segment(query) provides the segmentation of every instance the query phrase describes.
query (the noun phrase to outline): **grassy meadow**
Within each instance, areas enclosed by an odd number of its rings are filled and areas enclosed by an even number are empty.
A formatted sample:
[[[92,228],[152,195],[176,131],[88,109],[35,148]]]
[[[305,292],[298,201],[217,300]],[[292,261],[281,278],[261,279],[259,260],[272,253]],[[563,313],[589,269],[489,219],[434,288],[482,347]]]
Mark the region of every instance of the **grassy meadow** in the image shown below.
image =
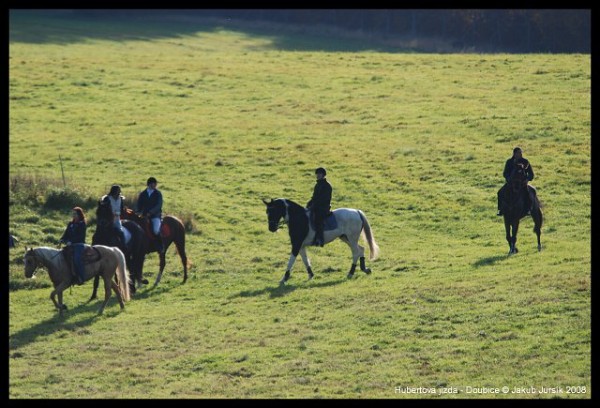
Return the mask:
[[[364,42],[240,28],[231,23],[156,21],[77,21],[61,16],[10,12],[9,80],[9,228],[21,241],[8,255],[9,399],[50,398],[349,398],[353,399],[460,398],[591,399],[591,55],[428,54],[387,50]],[[145,287],[120,311],[114,294],[102,317],[96,314],[101,301],[89,302],[91,283],[64,291],[68,312],[60,319],[49,298],[52,286],[45,270],[29,281],[24,277],[22,260],[25,246],[56,246],[70,216],[70,206],[48,207],[46,198],[67,189],[89,215],[88,243],[94,231],[94,201],[119,182],[127,199],[134,199],[150,175],[156,177],[164,197],[164,212],[187,220],[187,253],[192,263],[186,285],[175,248],[168,249],[166,270],[158,287]],[[279,287],[291,250],[286,228],[270,234],[262,198],[285,197],[304,205],[311,196],[316,166],[326,167],[333,190],[333,207],[361,208],[369,219],[382,254],[367,264],[374,272],[345,279],[351,263],[350,249],[339,240],[321,248],[307,249],[316,276],[310,282],[299,258],[287,286]],[[514,146],[520,146],[536,172],[534,184],[543,203],[542,252],[537,251],[532,219],[522,220],[518,236],[519,253],[509,257],[502,218],[496,216],[496,193],[503,183],[502,169]],[[145,258],[144,274],[152,283],[159,268],[156,253]]]

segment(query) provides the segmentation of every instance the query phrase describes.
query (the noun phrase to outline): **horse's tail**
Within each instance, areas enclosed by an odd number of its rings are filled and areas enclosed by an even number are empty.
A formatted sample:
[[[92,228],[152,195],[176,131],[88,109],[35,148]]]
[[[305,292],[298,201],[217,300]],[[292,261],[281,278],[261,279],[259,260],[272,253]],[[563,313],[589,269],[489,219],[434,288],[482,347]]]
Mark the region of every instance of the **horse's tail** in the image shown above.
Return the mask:
[[[370,254],[369,259],[373,260],[376,259],[379,254],[379,247],[376,242],[374,238],[373,233],[367,218],[361,210],[357,210],[360,216],[363,223],[363,229],[362,233],[369,246]]]
[[[117,268],[118,274],[118,282],[122,296],[124,301],[128,301],[131,299],[130,288],[131,279],[130,278],[129,273],[126,267],[126,260],[124,255],[122,251],[115,246],[113,249],[118,258],[118,264]]]

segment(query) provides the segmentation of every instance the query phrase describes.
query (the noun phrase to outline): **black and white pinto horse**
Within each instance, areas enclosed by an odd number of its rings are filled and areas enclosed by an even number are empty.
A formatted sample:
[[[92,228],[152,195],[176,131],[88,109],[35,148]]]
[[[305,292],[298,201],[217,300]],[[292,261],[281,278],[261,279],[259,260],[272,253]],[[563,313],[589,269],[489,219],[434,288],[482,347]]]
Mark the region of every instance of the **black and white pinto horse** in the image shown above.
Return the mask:
[[[272,233],[277,231],[282,222],[288,225],[292,248],[291,253],[285,274],[279,283],[284,284],[288,281],[293,266],[299,253],[307,270],[309,281],[314,275],[306,251],[306,246],[311,246],[316,232],[309,221],[310,217],[309,210],[290,200],[281,198],[269,201],[263,200],[266,206],[269,229]],[[350,246],[352,253],[352,265],[347,277],[351,278],[355,271],[359,258],[361,270],[367,274],[371,273],[370,269],[365,266],[364,248],[357,243],[362,235],[369,245],[370,253],[369,259],[373,260],[378,256],[379,248],[375,240],[369,223],[363,211],[349,208],[340,208],[334,210],[328,218],[334,217],[337,224],[333,229],[324,228],[324,240],[326,244],[338,238]]]

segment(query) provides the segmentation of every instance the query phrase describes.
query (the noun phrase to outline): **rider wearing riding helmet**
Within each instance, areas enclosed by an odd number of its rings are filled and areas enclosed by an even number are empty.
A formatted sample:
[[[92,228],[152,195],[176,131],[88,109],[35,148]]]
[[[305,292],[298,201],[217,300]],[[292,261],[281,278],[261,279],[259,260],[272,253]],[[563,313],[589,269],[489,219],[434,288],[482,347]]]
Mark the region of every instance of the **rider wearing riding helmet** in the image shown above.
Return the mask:
[[[528,160],[523,157],[521,148],[516,146],[513,150],[513,156],[506,161],[503,173],[506,182],[497,193],[498,197],[498,210],[497,215],[502,216],[506,204],[505,199],[506,187],[519,167],[523,167],[527,181],[533,180],[534,176],[533,170]],[[536,196],[536,191],[534,187],[528,184],[527,185],[528,193],[526,196],[528,201],[527,203],[528,213],[530,213]]]
[[[306,207],[310,210],[314,220],[315,228],[315,237],[313,241],[313,245],[324,246],[324,221],[330,211],[331,206],[330,206],[332,195],[332,187],[326,178],[326,170],[320,166],[315,171],[317,181],[316,182],[311,200],[307,203]]]
[[[160,231],[163,201],[162,194],[156,187],[158,182],[153,176],[147,179],[147,188],[139,194],[136,206],[136,213],[148,218],[150,220],[153,232],[156,238],[155,240],[157,248],[160,253],[164,252]]]

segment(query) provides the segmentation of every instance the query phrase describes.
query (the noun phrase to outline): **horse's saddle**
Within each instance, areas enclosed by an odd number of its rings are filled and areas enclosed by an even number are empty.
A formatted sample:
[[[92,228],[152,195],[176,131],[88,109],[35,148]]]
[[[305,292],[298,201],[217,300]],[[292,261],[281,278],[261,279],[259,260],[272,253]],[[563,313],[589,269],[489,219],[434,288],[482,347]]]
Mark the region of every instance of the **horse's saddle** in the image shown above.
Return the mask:
[[[149,219],[145,219],[144,222],[144,226],[143,228],[146,235],[151,241],[156,240],[159,238],[153,233],[152,225]],[[159,233],[161,237],[168,237],[171,235],[171,231],[169,225],[165,223],[162,223],[162,219],[161,222]]]
[[[324,220],[324,226],[323,231],[327,231],[336,229],[338,226],[337,220],[333,212],[330,211]],[[309,218],[312,229],[315,230],[314,218],[311,213],[310,210],[307,210],[307,215]]]
[[[99,261],[101,257],[99,251],[92,246],[84,243],[84,247],[82,253],[81,259],[84,265],[93,263]],[[63,255],[68,262],[73,263],[74,249],[72,245],[69,245],[62,249]]]

